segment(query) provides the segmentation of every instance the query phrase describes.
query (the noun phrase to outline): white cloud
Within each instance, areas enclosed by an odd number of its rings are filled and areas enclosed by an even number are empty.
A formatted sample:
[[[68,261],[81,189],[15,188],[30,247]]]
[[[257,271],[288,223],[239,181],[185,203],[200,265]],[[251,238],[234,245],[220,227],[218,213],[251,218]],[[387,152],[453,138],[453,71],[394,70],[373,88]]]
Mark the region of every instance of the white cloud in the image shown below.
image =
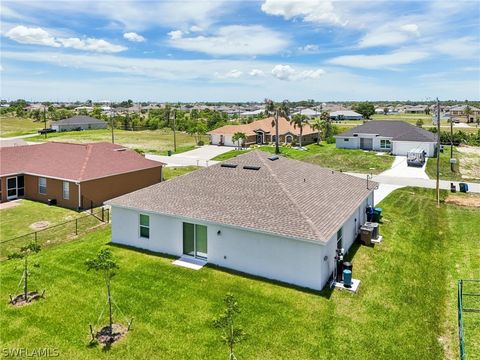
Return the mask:
[[[369,32],[360,40],[359,45],[362,48],[380,46],[395,46],[406,42],[420,35],[417,25],[412,23],[408,24],[403,24],[399,26],[395,24],[390,24],[374,29]]]
[[[304,70],[299,72],[289,65],[282,65],[280,64],[273,67],[271,71],[271,75],[281,80],[290,81],[295,80],[316,79],[325,74],[325,71],[321,69],[317,69],[313,70],[312,69]]]
[[[138,34],[134,32],[128,32],[123,34],[123,37],[128,40],[134,42],[145,42],[145,38],[141,35]]]
[[[350,67],[370,69],[391,69],[397,66],[408,64],[427,58],[429,54],[423,51],[407,50],[400,50],[386,54],[366,55],[353,55],[341,56],[328,60],[327,63],[346,66]]]
[[[432,46],[434,50],[442,54],[448,55],[454,57],[466,59],[471,58],[476,58],[480,57],[480,42],[476,38],[469,36],[453,39],[444,39]]]
[[[215,72],[215,76],[218,78],[223,79],[235,79],[240,77],[243,73],[243,72],[236,69],[234,69],[224,74],[221,74],[217,72]]]
[[[203,28],[195,25],[192,25],[189,30],[192,32],[199,32],[203,31]]]
[[[39,45],[55,47],[61,47],[72,48],[80,50],[100,52],[113,53],[120,52],[128,49],[124,46],[116,45],[102,39],[88,38],[82,39],[74,37],[69,38],[55,37],[45,30],[41,28],[26,27],[22,25],[11,28],[5,35],[5,36],[19,43],[26,44]]]
[[[207,36],[203,35],[187,37],[179,30],[170,32],[169,46],[189,51],[196,51],[214,55],[259,55],[272,54],[276,53],[287,46],[288,42],[283,34],[271,30],[259,25],[244,26],[242,25],[232,25],[219,28],[213,35]]]
[[[416,35],[419,35],[418,26],[415,24],[405,24],[400,27],[400,29],[406,32],[412,33]]]
[[[265,75],[264,71],[263,71],[259,69],[253,69],[247,73],[251,76],[256,77],[264,76]]]
[[[319,52],[320,50],[319,46],[314,44],[308,44],[304,46],[298,48],[298,52],[305,54],[315,54]]]
[[[10,30],[4,35],[10,39],[23,44],[31,44],[58,47],[62,46],[55,40],[55,38],[46,31],[41,28],[30,28],[20,25],[10,29]]]
[[[339,15],[335,11],[333,1],[317,0],[265,0],[261,7],[262,11],[270,15],[282,16],[287,20],[298,17],[302,18],[305,21],[337,25],[341,25],[342,21]]]

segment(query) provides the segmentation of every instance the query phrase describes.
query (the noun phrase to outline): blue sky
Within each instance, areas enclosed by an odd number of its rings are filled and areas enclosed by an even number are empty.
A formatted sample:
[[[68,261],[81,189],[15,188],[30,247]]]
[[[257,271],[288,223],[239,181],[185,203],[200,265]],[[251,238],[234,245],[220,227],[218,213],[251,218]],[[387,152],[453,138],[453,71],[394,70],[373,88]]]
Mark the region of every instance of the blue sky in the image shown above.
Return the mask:
[[[279,100],[313,99],[322,101],[361,100],[427,100],[437,97],[441,99],[480,100],[480,1],[325,1],[321,0],[197,1],[9,1],[1,2],[1,98],[57,101],[92,100],[200,101],[261,101],[267,97]]]

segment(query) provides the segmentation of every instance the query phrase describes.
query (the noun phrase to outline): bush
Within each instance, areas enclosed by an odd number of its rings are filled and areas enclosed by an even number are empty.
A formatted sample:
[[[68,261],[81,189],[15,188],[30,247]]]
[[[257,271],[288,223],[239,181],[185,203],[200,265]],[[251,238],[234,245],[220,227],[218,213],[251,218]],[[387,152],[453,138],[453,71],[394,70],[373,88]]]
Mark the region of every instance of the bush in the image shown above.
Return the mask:
[[[198,141],[197,145],[199,146],[203,146],[204,145],[204,141],[203,140],[199,140],[201,141]]]
[[[328,137],[326,140],[327,144],[332,144],[336,142],[336,139],[332,136]]]

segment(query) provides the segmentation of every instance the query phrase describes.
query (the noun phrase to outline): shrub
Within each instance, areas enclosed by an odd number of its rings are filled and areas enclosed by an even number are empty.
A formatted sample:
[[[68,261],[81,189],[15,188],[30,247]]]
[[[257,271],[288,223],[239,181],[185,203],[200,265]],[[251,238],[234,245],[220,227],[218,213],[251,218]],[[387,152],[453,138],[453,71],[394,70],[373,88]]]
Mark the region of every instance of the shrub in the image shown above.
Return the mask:
[[[197,145],[199,146],[203,146],[204,145],[204,141],[203,140],[199,140],[201,141],[198,141]]]
[[[327,144],[332,144],[336,142],[336,140],[332,135],[330,138],[329,136],[326,140]]]

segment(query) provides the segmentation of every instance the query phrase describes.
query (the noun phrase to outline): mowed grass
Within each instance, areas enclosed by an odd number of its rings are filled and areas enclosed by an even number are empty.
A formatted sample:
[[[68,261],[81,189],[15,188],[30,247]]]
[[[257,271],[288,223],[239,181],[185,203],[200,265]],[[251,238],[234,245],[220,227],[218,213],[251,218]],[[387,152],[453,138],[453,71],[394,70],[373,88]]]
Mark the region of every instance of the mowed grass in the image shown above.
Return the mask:
[[[44,124],[41,120],[36,122],[29,118],[22,118],[11,116],[0,116],[0,137],[10,137],[36,133],[40,129],[44,129]],[[49,127],[49,122],[47,122],[47,127]]]
[[[223,359],[227,357],[226,346],[220,341],[218,331],[212,327],[212,321],[223,309],[222,299],[227,292],[235,293],[242,310],[236,321],[248,334],[247,340],[235,347],[238,359],[339,359],[347,357],[357,359],[432,359],[457,358],[456,295],[457,278],[480,278],[479,210],[443,205],[439,210],[435,206],[433,190],[399,189],[381,203],[384,213],[384,222],[380,229],[385,241],[375,247],[353,246],[349,256],[353,258],[353,276],[363,281],[357,294],[339,291],[315,293],[210,267],[195,271],[173,266],[171,258],[111,245],[109,229],[92,233],[79,240],[48,249],[35,256],[41,267],[32,271],[31,284],[33,288],[46,289],[46,299],[22,308],[13,308],[7,304],[8,294],[15,293],[21,270],[19,263],[12,260],[0,263],[0,301],[0,328],[3,348],[25,347],[29,349],[48,347],[58,349],[61,359],[132,359],[143,358],[180,359]],[[110,247],[121,266],[113,280],[113,298],[125,315],[114,313],[114,322],[125,322],[125,317],[134,319],[132,331],[108,351],[104,351],[98,346],[89,347],[89,324],[95,325],[105,301],[104,283],[100,275],[85,271],[84,261],[104,246]],[[467,347],[471,360],[478,345],[478,330],[466,325]]]
[[[202,167],[192,166],[180,166],[178,167],[163,167],[162,170],[164,180],[169,180],[175,177],[183,175],[196,170],[200,169]]]
[[[303,161],[339,171],[378,174],[390,168],[395,158],[387,154],[377,155],[375,152],[352,149],[337,149],[335,144],[328,144],[323,141],[320,145],[312,144],[306,146],[306,150],[301,150],[293,148],[281,147],[281,155],[286,157]],[[234,150],[217,156],[212,160],[224,161],[249,151],[251,150]],[[275,146],[262,146],[258,149],[274,154],[275,150]]]
[[[132,149],[137,149],[147,153],[166,154],[166,151],[171,150],[173,151],[174,145],[173,131],[167,129],[157,130],[129,131],[116,129],[114,132],[115,143],[123,145]],[[100,130],[92,130],[65,132],[48,134],[47,141],[57,141],[81,143],[96,142],[111,142],[111,130],[106,129]],[[182,132],[177,132],[176,136],[177,146],[177,152],[193,149],[196,145],[194,137]],[[28,139],[30,141],[45,141],[44,136],[39,136]],[[207,143],[207,135],[200,138]]]

